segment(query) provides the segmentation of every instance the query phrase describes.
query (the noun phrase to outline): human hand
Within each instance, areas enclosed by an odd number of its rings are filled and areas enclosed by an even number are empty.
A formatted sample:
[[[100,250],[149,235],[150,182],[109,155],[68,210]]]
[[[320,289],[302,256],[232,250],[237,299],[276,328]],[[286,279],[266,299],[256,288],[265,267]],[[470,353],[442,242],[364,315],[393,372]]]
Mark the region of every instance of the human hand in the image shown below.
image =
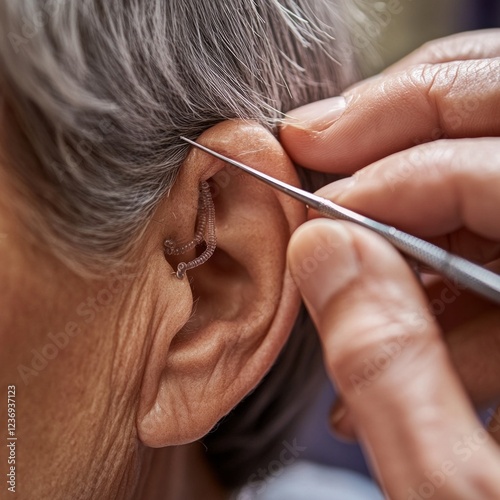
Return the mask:
[[[289,247],[289,265],[321,335],[327,368],[342,396],[347,413],[344,419],[344,430],[352,428],[367,449],[387,494],[392,498],[500,498],[500,454],[493,439],[483,430],[471,403],[486,404],[500,395],[500,310],[448,282],[436,281],[425,291],[399,253],[379,236],[351,224],[320,219],[306,223],[294,234]],[[460,35],[429,44],[374,78],[345,91],[346,111],[339,117],[340,100],[328,100],[294,111],[281,133],[282,144],[296,162],[311,169],[356,175],[325,187],[318,193],[346,207],[432,241],[463,256],[487,265],[500,257],[500,118],[500,32],[496,30]],[[499,437],[500,418],[493,420],[492,431]]]

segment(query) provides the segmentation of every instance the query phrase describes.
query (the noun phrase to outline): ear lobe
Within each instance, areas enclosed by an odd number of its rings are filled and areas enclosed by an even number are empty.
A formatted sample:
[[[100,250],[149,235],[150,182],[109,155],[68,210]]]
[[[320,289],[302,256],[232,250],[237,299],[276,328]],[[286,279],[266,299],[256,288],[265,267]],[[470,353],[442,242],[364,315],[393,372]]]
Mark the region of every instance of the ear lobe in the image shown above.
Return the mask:
[[[215,210],[217,247],[212,257],[202,265],[187,272],[184,287],[191,286],[194,307],[191,316],[180,330],[157,332],[146,368],[138,417],[139,436],[146,445],[156,447],[190,442],[203,436],[257,384],[271,366],[288,336],[295,320],[300,302],[298,292],[286,270],[286,249],[291,234],[305,219],[305,207],[235,168],[229,168],[209,155],[195,150],[188,155],[174,188],[179,200],[185,192],[191,198],[198,196],[193,189],[207,173],[213,174],[210,181]],[[222,123],[210,129],[199,138],[199,142],[230,157],[237,159],[292,184],[299,185],[294,167],[275,138],[259,125],[233,121]],[[187,226],[190,232],[181,236],[186,239],[194,235],[196,212],[187,210],[182,224],[177,223],[173,232],[180,235]],[[181,258],[189,260],[195,256],[195,250]],[[158,349],[167,350],[160,356],[154,355]]]

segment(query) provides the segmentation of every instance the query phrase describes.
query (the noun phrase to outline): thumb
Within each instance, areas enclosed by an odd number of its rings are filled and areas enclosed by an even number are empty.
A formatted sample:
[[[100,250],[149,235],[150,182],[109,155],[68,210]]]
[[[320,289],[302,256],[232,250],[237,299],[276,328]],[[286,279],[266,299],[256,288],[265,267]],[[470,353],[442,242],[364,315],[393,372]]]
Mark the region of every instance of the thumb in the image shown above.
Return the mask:
[[[438,498],[463,498],[463,485],[473,492],[480,486],[500,496],[499,484],[495,484],[494,464],[498,462],[497,452],[491,438],[482,433],[482,441],[468,461],[463,461],[457,453],[462,438],[477,435],[481,428],[450,361],[435,318],[428,313],[425,297],[414,275],[397,251],[378,235],[352,224],[321,219],[316,219],[301,226],[293,235],[288,248],[288,265],[316,325],[321,339],[327,371],[339,390],[353,420],[357,435],[367,451],[390,498],[406,498],[428,481],[426,474],[433,473],[441,478],[441,465],[452,463],[456,473],[442,482]]]

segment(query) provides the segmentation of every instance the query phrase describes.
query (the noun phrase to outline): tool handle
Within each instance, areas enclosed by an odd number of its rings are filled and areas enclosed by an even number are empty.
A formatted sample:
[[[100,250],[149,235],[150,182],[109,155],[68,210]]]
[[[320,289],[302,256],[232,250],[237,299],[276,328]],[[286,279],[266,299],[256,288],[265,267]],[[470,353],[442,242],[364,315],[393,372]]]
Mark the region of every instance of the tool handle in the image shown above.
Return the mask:
[[[455,255],[433,244],[397,229],[387,234],[383,234],[387,240],[404,253],[419,262],[428,266],[458,285],[461,285],[500,305],[500,276],[491,271],[464,258]]]
[[[361,215],[339,206],[326,199],[320,207],[315,207],[319,212],[331,218],[347,220],[356,223],[374,231],[385,238],[403,253],[416,261],[429,267],[458,285],[465,287],[500,305],[500,275],[493,272],[468,260],[453,254],[431,243],[390,226]]]

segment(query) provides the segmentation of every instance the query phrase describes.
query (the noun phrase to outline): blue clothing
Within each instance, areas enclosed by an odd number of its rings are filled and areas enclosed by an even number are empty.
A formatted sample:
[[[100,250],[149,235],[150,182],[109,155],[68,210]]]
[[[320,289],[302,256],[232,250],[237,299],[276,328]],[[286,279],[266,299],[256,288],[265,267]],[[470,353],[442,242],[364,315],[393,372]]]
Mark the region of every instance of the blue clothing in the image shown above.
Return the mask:
[[[351,470],[369,477],[370,473],[361,447],[356,443],[348,443],[333,436],[328,427],[328,416],[336,397],[334,390],[329,381],[325,379],[325,383],[319,395],[312,405],[297,431],[297,442],[303,444],[308,448],[300,455],[301,459]]]
[[[306,499],[315,500],[383,500],[384,498],[381,492],[373,482],[365,476],[355,472],[305,461],[298,461],[293,464],[284,468],[268,478],[253,485],[245,487],[233,496],[233,500],[302,500]]]

